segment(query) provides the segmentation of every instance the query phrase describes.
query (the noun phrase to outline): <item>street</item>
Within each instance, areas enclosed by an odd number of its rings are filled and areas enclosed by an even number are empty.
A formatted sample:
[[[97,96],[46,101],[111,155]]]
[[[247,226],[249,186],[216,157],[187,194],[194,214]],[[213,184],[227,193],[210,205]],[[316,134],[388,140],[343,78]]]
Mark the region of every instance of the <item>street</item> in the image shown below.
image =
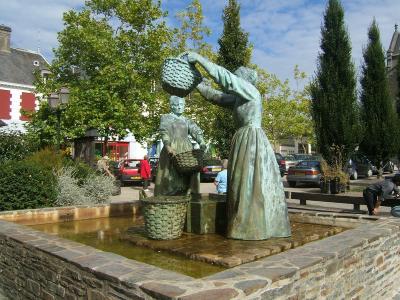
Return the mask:
[[[111,201],[130,201],[139,199],[139,191],[143,189],[140,184],[130,184],[132,185],[125,186],[121,188],[121,194],[116,196],[111,196]],[[384,179],[377,179],[375,175],[368,178],[361,178],[357,180],[352,180],[350,183],[350,191],[346,192],[356,196],[362,197],[362,190],[368,185]],[[331,209],[348,210],[352,210],[353,206],[349,204],[331,203],[323,202],[307,201],[307,208],[315,207],[316,208],[326,210]],[[285,189],[289,191],[302,191],[317,192],[321,189],[317,187],[304,184],[299,184],[299,186],[294,188],[289,187],[286,180],[286,175],[282,179]],[[200,183],[200,193],[217,193],[213,183]],[[381,207],[379,215],[386,216],[390,215],[390,207]],[[289,199],[287,202],[289,206],[295,206],[299,205],[299,201]],[[154,183],[151,183],[149,189],[151,194],[154,190]],[[366,212],[367,210],[366,206],[362,204],[361,209]],[[389,174],[384,174],[384,176],[391,175]]]

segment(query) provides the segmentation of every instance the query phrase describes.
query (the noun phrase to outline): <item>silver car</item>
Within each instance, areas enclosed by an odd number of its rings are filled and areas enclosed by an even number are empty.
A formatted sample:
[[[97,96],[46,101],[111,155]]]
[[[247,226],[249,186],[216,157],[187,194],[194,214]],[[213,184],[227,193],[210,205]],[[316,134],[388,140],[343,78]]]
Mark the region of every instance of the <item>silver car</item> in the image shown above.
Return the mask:
[[[320,185],[321,171],[320,165],[320,161],[314,160],[304,160],[306,161],[301,161],[295,166],[289,168],[287,178],[288,183],[290,187],[295,187],[299,183],[313,183],[318,186]]]
[[[292,155],[286,155],[285,157],[284,155],[284,159],[286,170],[284,171],[288,172],[289,168],[294,166],[300,161],[297,159]]]

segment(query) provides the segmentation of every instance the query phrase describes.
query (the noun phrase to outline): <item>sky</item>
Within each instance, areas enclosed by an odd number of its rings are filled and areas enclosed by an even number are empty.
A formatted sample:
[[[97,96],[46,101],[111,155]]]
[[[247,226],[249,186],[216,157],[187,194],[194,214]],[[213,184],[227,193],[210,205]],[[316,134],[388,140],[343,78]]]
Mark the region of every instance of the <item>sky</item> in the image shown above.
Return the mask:
[[[313,0],[237,0],[241,7],[241,25],[244,30],[249,33],[249,40],[254,46],[252,61],[269,72],[277,75],[280,80],[290,79],[292,88],[294,84],[293,74],[294,66],[298,65],[300,70],[306,72],[310,79],[315,72],[321,37],[320,30],[327,1]],[[0,23],[12,28],[11,44],[12,48],[22,48],[41,52],[49,62],[53,59],[52,49],[58,46],[57,33],[63,29],[62,13],[70,9],[79,10],[84,4],[84,0],[0,0]],[[394,30],[394,25],[400,23],[400,0],[341,0],[345,13],[345,22],[351,39],[353,60],[359,74],[362,61],[362,49],[367,43],[367,32],[374,16],[380,29],[382,46],[386,51],[389,46]],[[218,39],[223,29],[222,12],[228,0],[200,0],[205,18],[203,23],[210,28],[213,34],[206,40],[213,45],[214,49],[218,50]],[[175,16],[177,12],[183,10],[190,4],[192,0],[161,0],[163,9],[168,11],[167,23],[171,25],[177,25]]]

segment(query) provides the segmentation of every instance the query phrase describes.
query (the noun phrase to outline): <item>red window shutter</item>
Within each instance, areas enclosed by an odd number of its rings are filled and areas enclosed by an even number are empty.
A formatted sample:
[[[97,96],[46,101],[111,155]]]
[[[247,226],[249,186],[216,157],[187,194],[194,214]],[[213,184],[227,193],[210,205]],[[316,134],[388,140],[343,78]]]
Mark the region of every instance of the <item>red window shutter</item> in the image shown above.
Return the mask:
[[[0,119],[11,119],[11,94],[9,90],[4,90],[0,89]]]
[[[35,111],[35,95],[31,93],[25,93],[23,92],[21,96],[21,110],[32,112]],[[29,120],[29,118],[21,114],[20,116],[20,120],[27,121]]]

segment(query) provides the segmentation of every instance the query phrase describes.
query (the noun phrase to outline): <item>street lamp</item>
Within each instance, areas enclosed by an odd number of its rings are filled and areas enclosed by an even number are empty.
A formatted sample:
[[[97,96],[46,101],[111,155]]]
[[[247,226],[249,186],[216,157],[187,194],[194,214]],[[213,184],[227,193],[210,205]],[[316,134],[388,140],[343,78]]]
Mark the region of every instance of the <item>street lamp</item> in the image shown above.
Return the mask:
[[[64,106],[68,103],[69,97],[69,92],[68,88],[61,88],[58,93],[51,93],[48,98],[48,103],[49,105],[56,115],[57,119],[57,147],[60,151],[61,146],[60,143],[60,132],[61,116],[62,112],[65,108]]]

